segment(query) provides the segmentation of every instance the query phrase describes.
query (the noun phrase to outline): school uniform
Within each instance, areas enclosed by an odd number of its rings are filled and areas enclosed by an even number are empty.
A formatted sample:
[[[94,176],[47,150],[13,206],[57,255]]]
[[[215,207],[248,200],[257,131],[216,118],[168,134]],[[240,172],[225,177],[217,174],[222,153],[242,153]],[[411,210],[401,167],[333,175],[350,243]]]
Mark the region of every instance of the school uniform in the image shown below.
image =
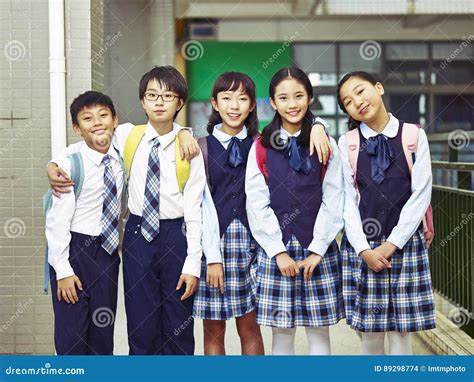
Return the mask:
[[[45,228],[48,245],[48,261],[50,265],[50,275],[55,327],[54,332],[56,350],[58,355],[72,354],[81,355],[92,354],[111,355],[113,351],[113,338],[114,324],[117,302],[118,275],[120,259],[118,255],[118,221],[120,213],[120,204],[124,178],[119,156],[112,145],[106,155],[89,148],[84,142],[79,150],[83,161],[84,180],[81,191],[76,201],[74,192],[62,194],[60,199],[53,196],[51,207],[46,216]],[[76,289],[79,301],[74,304],[57,300],[57,280],[76,275],[82,283],[83,290]],[[67,157],[61,157],[54,161],[70,175],[71,171],[71,163]],[[110,221],[103,221],[106,216],[111,217]]]
[[[175,290],[181,273],[200,277],[202,251],[201,244],[201,204],[205,180],[204,164],[201,154],[191,161],[189,178],[181,194],[176,174],[175,137],[182,128],[174,122],[172,131],[160,137],[149,121],[134,156],[128,181],[128,206],[130,216],[126,224],[122,249],[123,259],[125,303],[127,322],[129,349],[130,355],[173,354],[183,354],[192,355],[194,351],[194,343],[192,310],[194,295],[180,302],[187,285]],[[118,126],[113,137],[113,142],[123,159],[126,141],[134,125],[129,123]],[[142,218],[146,209],[150,219]],[[75,150],[71,145],[67,150]]]
[[[390,115],[389,123],[379,135],[362,122],[359,129],[360,147],[357,163],[356,185],[359,195],[357,194],[348,157],[348,150],[345,136],[340,137],[339,144],[342,159],[345,187],[345,200],[344,211],[345,233],[341,246],[343,283],[343,291],[347,321],[352,328],[362,332],[384,332],[389,331],[408,332],[431,329],[435,327],[433,298],[427,250],[422,228],[420,224],[431,199],[431,166],[428,142],[424,131],[420,130],[415,162],[411,174],[404,153],[401,139],[403,126],[398,119]],[[371,271],[360,255],[362,251],[374,248],[386,240],[399,248],[390,259],[391,268],[376,272]],[[377,153],[385,152],[391,157],[389,166],[383,171],[376,169]]]
[[[228,320],[234,317],[241,317],[255,309],[256,281],[256,273],[257,269],[256,254],[257,244],[250,232],[246,211],[245,174],[248,155],[254,139],[248,135],[245,126],[234,138],[221,130],[222,124],[214,126],[213,134],[205,138],[207,142],[208,156],[208,184],[211,197],[203,199],[203,208],[215,209],[214,219],[203,220],[203,243],[207,236],[209,244],[220,243],[219,247],[213,249],[203,244],[204,254],[207,260],[202,262],[201,277],[195,299],[193,314],[196,318],[212,320]],[[218,289],[206,284],[207,265],[213,263],[222,263],[224,270],[224,295]]]
[[[258,265],[257,298],[257,324],[281,328],[292,328],[296,326],[316,327],[334,325],[344,316],[338,260],[338,250],[335,238],[342,225],[343,186],[341,169],[335,142],[331,137],[333,152],[323,181],[321,181],[323,168],[315,155],[309,157],[309,148],[299,148],[305,168],[297,171],[288,158],[285,150],[266,149],[266,163],[268,171],[268,186],[257,164],[255,144],[250,150],[246,176],[247,210],[251,231],[260,246],[257,253]],[[308,281],[304,282],[302,270],[296,277],[284,277],[277,266],[275,255],[285,252],[297,262],[303,260],[312,252],[324,257]],[[292,149],[300,132],[293,135],[281,128],[280,137],[285,147]]]

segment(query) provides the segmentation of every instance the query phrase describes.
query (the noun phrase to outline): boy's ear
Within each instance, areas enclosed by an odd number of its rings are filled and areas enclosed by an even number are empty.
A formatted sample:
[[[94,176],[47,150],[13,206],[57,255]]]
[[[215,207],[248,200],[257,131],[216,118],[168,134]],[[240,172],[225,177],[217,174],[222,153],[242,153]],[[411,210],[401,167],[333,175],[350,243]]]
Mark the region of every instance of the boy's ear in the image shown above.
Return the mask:
[[[269,97],[270,103],[272,107],[276,112],[277,109],[276,104],[274,102],[272,98],[270,98]]]
[[[116,129],[119,123],[118,118],[119,117],[115,116],[113,118],[113,124],[114,130]]]
[[[145,109],[145,102],[143,98],[141,100],[140,98],[140,102],[141,104],[143,109]]]
[[[380,95],[384,95],[384,88],[382,84],[383,83],[377,82],[375,85],[376,88],[379,94]]]
[[[184,105],[184,101],[180,98],[179,98],[177,107],[177,111],[180,111],[181,109]]]
[[[82,136],[82,133],[79,125],[74,123],[73,124],[73,129],[76,134]]]

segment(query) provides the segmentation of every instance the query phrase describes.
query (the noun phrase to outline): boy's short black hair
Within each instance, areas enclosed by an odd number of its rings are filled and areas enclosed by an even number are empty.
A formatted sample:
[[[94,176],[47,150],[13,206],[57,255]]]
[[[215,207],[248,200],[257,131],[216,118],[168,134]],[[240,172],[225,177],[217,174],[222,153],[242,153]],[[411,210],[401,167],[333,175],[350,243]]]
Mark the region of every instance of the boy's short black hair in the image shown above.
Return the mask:
[[[140,100],[143,100],[149,81],[156,80],[162,87],[167,89],[167,90],[175,92],[185,104],[188,94],[187,84],[186,81],[180,72],[175,68],[171,66],[155,66],[149,71],[143,75],[140,81],[139,88],[139,96]]]
[[[111,112],[113,117],[115,117],[116,113],[114,105],[110,97],[100,92],[96,91],[86,91],[78,96],[74,99],[70,106],[70,111],[71,117],[73,124],[78,124],[77,116],[82,109],[91,107],[99,105],[109,108]]]

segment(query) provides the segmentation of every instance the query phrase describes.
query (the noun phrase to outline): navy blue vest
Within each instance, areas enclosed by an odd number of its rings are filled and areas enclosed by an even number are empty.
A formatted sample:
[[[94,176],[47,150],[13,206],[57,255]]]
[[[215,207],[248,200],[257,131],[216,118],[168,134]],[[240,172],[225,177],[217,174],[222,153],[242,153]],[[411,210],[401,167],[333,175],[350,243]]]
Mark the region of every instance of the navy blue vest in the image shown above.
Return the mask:
[[[394,138],[388,138],[388,142],[392,147],[395,157],[392,163],[385,172],[385,180],[379,185],[372,181],[371,176],[371,158],[368,154],[366,148],[366,141],[359,128],[360,142],[360,151],[358,156],[357,169],[357,183],[360,194],[360,201],[359,208],[364,230],[368,240],[381,240],[383,236],[388,237],[398,222],[401,210],[411,195],[411,176],[406,159],[401,140],[403,126],[401,122],[398,133]]]
[[[296,172],[290,167],[288,159],[284,157],[282,150],[266,149],[266,157],[268,172],[268,185],[270,193],[271,207],[276,215],[282,232],[284,244],[286,244],[293,233],[303,247],[307,248],[313,239],[313,232],[315,221],[321,205],[322,199],[322,185],[321,181],[322,167],[314,154],[310,157],[312,168],[311,172],[307,176],[304,173]],[[304,150],[305,155],[309,155],[309,149]]]
[[[222,236],[231,222],[237,217],[245,227],[249,230],[246,208],[245,177],[248,154],[253,143],[253,139],[250,135],[242,141],[244,164],[240,165],[236,168],[229,166],[227,162],[228,152],[217,139],[212,135],[207,136],[208,158],[208,172],[210,189],[217,212],[219,220],[220,236]]]

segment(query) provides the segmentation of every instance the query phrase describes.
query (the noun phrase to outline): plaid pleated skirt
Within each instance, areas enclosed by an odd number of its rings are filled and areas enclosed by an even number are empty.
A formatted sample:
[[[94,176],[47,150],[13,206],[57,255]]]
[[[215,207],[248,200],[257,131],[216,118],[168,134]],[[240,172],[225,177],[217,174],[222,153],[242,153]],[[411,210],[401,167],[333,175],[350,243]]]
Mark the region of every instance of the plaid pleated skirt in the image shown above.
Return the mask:
[[[217,288],[211,287],[206,284],[207,265],[205,259],[203,259],[200,279],[194,302],[193,315],[196,318],[211,320],[228,320],[232,318],[242,316],[254,310],[256,305],[256,281],[257,263],[256,259],[257,245],[251,234],[239,219],[234,219],[230,224],[221,239],[221,252],[223,256],[224,280],[224,294]]]
[[[397,250],[391,258],[391,269],[384,269],[379,272],[372,271],[361,257],[357,255],[344,234],[341,246],[343,285],[343,293],[347,322],[352,328],[361,332],[385,332],[389,331],[410,332],[426,330],[435,328],[435,316],[433,294],[431,287],[431,281],[428,254],[423,234],[420,230],[408,241],[402,250]],[[380,245],[382,241],[369,241],[371,250]]]
[[[269,258],[260,246],[257,251],[258,267],[257,290],[257,323],[260,325],[283,328],[292,328],[296,326],[305,326],[316,327],[334,325],[344,316],[341,282],[338,261],[339,254],[337,244],[334,240],[321,262],[315,269],[312,278],[304,283],[303,270],[296,277],[287,277],[282,275],[277,265],[275,258]],[[286,246],[289,256],[296,261],[304,260],[310,252],[302,247],[293,234]]]

